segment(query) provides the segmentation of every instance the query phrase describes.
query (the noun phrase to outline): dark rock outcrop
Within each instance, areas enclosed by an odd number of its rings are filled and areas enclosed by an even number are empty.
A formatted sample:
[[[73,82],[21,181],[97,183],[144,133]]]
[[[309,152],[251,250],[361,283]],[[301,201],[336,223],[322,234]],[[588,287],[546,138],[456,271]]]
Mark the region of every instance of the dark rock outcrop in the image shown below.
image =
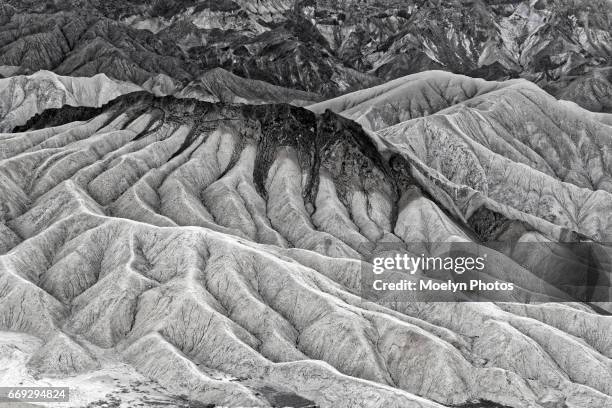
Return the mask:
[[[210,2],[193,0],[149,3],[137,1],[118,4],[88,0],[63,0],[42,6],[36,2],[5,2],[1,8],[0,65],[20,66],[22,73],[46,68],[63,75],[89,76],[99,73],[140,84],[158,74],[168,75],[184,85],[208,69],[220,67],[241,76],[327,96],[332,96],[424,70],[439,69],[491,80],[521,77],[536,83],[556,96],[569,99],[588,109],[610,113],[610,67],[612,55],[611,34],[612,9],[607,1],[502,1],[490,2],[458,0],[400,2],[392,0],[378,2],[280,1],[249,2],[245,1]]]

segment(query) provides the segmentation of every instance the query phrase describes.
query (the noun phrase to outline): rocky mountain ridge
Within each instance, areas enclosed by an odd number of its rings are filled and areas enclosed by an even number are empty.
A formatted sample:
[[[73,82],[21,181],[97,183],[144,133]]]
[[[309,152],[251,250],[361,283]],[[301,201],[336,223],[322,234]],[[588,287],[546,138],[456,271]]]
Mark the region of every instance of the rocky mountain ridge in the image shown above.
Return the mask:
[[[590,1],[572,0],[483,2],[459,0],[398,2],[393,0],[374,2],[277,1],[241,2],[178,1],[149,3],[136,1],[116,3],[78,0],[65,0],[43,5],[36,2],[8,2],[4,1],[0,15],[5,24],[0,63],[28,70],[49,69],[63,75],[89,76],[99,73],[140,84],[158,74],[167,75],[185,84],[207,69],[221,67],[240,76],[328,96],[333,96],[425,70],[438,69],[488,79],[527,78],[554,95],[571,100],[590,110],[609,112],[612,106],[610,69],[612,8],[607,0]],[[27,35],[22,37],[20,28],[28,25]],[[9,40],[17,34],[20,41]]]

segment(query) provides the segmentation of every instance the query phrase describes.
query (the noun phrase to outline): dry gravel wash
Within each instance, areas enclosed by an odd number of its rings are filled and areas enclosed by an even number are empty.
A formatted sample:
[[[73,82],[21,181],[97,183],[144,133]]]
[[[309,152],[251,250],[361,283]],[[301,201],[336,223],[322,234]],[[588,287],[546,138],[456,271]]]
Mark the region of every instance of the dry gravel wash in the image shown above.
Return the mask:
[[[297,406],[311,402],[323,407],[442,407],[487,401],[484,406],[605,408],[612,406],[612,319],[579,304],[459,303],[399,303],[382,306],[360,299],[360,248],[364,242],[477,241],[484,232],[500,239],[547,241],[580,237],[599,231],[609,233],[610,193],[562,181],[560,175],[520,163],[522,181],[514,194],[528,202],[532,189],[575,193],[566,204],[577,205],[584,196],[602,196],[587,214],[598,217],[597,229],[589,222],[569,224],[517,206],[447,173],[409,146],[422,125],[402,124],[407,130],[400,141],[400,128],[391,128],[388,141],[329,111],[316,115],[304,109],[286,106],[225,106],[140,93],[123,96],[101,108],[65,108],[46,111],[12,133],[0,134],[0,295],[0,328],[28,336],[33,347],[20,352],[14,371],[48,382],[76,378],[86,387],[92,374],[122,365],[158,382],[168,395],[184,395],[192,401],[231,406]],[[501,278],[527,284],[542,278],[499,253],[500,271],[512,272]],[[456,108],[453,138],[462,136],[459,118],[469,119],[476,108],[466,103]],[[473,138],[461,138],[475,157],[498,154]],[[453,161],[458,170],[471,171],[472,161]],[[541,101],[541,110],[560,104],[550,98]],[[2,347],[16,347],[20,341],[7,338]],[[435,140],[425,126],[423,141]],[[512,97],[514,90],[494,98]],[[582,120],[600,123],[584,114]],[[485,176],[498,177],[492,169]]]

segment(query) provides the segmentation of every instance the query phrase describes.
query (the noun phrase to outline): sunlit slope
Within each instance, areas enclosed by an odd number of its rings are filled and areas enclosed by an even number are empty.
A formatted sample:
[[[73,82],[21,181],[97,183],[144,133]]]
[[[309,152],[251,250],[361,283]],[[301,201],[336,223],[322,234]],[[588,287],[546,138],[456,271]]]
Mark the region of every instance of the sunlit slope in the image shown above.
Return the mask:
[[[0,195],[3,199],[0,232],[0,328],[34,335],[45,342],[30,356],[26,367],[44,378],[101,370],[118,361],[157,381],[169,392],[206,403],[235,406],[277,406],[288,398],[328,407],[425,407],[458,406],[484,400],[492,406],[545,407],[550,401],[582,407],[606,407],[612,404],[612,320],[582,304],[519,304],[527,298],[540,299],[530,288],[555,284],[555,271],[523,268],[509,254],[495,253],[487,276],[516,283],[522,290],[517,298],[496,298],[500,303],[456,303],[410,302],[379,305],[360,298],[363,245],[382,243],[464,241],[482,245],[488,240],[538,242],[607,237],[611,203],[609,193],[562,182],[559,175],[530,167],[481,144],[447,119],[478,106],[478,95],[470,92],[463,105],[439,107],[439,113],[402,123],[375,134],[330,111],[320,115],[289,105],[222,105],[139,93],[123,96],[100,108],[65,107],[46,111],[12,132],[0,134]],[[548,210],[560,213],[591,199],[590,217],[575,223],[521,206],[535,193],[545,197],[550,189],[570,198]],[[510,199],[487,184],[501,179],[496,162],[524,169],[513,195],[525,200]],[[467,154],[451,172],[422,152],[436,149],[443,158],[455,145]],[[462,176],[476,170],[480,160],[490,163],[482,178]],[[513,88],[494,84],[487,95]],[[435,136],[448,134],[446,143],[437,142]]]
[[[0,131],[7,131],[24,124],[33,116],[40,113],[49,108],[58,108],[65,105],[91,107],[98,107],[123,94],[143,90],[138,86],[125,82],[110,79],[102,73],[89,78],[60,76],[48,71],[40,71],[28,76],[18,76],[0,79]]]
[[[472,98],[510,85],[516,81],[500,82],[490,82],[461,75],[457,75],[442,71],[427,71],[402,77],[377,86],[347,94],[311,105],[307,108],[318,114],[329,109],[359,123],[367,129],[378,130],[406,120],[429,115]]]
[[[314,112],[330,109],[359,122],[365,127],[377,131],[379,138],[408,153],[451,184],[445,189],[468,219],[484,197],[497,203],[575,231],[597,240],[610,240],[609,212],[612,201],[612,130],[607,115],[591,113],[570,102],[557,100],[528,81],[488,82],[440,72],[414,74],[386,85],[368,89],[310,106]]]

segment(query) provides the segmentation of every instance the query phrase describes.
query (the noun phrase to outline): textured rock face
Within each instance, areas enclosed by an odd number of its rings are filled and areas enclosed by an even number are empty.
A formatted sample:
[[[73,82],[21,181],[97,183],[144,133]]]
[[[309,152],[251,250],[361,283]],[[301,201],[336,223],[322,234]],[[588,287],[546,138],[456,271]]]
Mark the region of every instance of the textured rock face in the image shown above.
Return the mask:
[[[365,0],[125,0],[0,0],[0,386],[71,386],[70,406],[277,407],[451,408],[612,408],[612,256],[612,173],[612,6],[608,0]],[[479,279],[514,284],[515,292],[387,295],[382,301],[371,293],[366,281],[370,250],[392,247],[416,255],[441,256],[460,244],[468,254],[489,256]],[[443,281],[437,271],[418,270],[418,275]],[[393,270],[392,277],[411,279],[411,275]]]
[[[464,76],[451,74],[441,71],[429,71],[396,79],[378,86],[323,101],[307,108],[316,113],[321,113],[328,109],[347,117],[359,123],[367,129],[377,131],[408,120],[430,115],[452,106],[469,100],[477,96],[510,86],[516,81],[496,82],[489,82]]]
[[[612,203],[611,188],[610,126],[599,117],[574,105],[557,101],[528,81],[510,81],[503,83],[489,83],[439,72],[430,72],[399,79],[392,83],[310,106],[315,113],[330,108],[376,131],[382,139],[404,147],[430,168],[435,169],[457,187],[468,186],[479,194],[468,194],[460,205],[469,219],[473,200],[479,201],[483,195],[503,204],[604,242],[610,240],[610,227],[606,219]],[[544,187],[533,194],[529,193],[535,183]]]
[[[321,99],[319,95],[311,93],[273,85],[262,81],[245,79],[220,68],[215,68],[203,74],[200,78],[191,82],[177,92],[164,92],[180,98],[190,98],[213,102],[261,104],[280,102],[300,106],[309,105],[316,101]]]
[[[318,95],[276,86],[260,81],[243,79],[222,69],[215,69],[205,73],[196,81],[190,82],[184,87],[166,75],[160,75],[147,81],[141,86],[126,82],[111,79],[103,74],[98,74],[93,77],[80,77],[60,76],[48,71],[41,71],[28,76],[16,76],[0,79],[0,131],[8,131],[18,126],[24,125],[30,118],[50,108],[58,108],[66,105],[78,107],[99,107],[121,95],[146,90],[159,96],[173,95],[179,98],[189,98],[212,102],[261,104],[279,101],[295,105],[308,105],[321,98]]]
[[[324,41],[308,21],[300,18],[297,25],[292,19],[273,30],[251,30],[250,23],[262,17],[253,11],[250,17],[241,18],[241,29],[236,30],[231,26],[213,29],[200,25],[196,13],[157,33],[106,16],[92,4],[71,5],[67,2],[61,2],[40,11],[35,5],[0,3],[0,17],[2,36],[0,40],[0,65],[20,67],[16,73],[28,73],[43,69],[52,70],[60,75],[91,76],[97,73],[104,73],[110,77],[141,84],[161,74],[170,77],[184,85],[193,80],[197,80],[203,71],[217,67],[223,67],[239,75],[320,94],[334,94],[352,87],[368,86],[377,82],[376,78],[344,66],[321,41]],[[273,11],[265,8],[259,11],[265,15]]]
[[[597,107],[609,111],[611,102],[601,94],[601,89],[609,88],[610,77],[607,71],[601,72],[600,67],[609,67],[612,7],[608,1],[501,1],[490,2],[470,1],[423,1],[405,2],[389,0],[375,3],[350,2],[350,6],[337,2],[317,1],[314,15],[317,26],[347,65],[372,73],[386,80],[430,69],[443,69],[456,73],[488,79],[497,79],[520,76],[535,82],[556,95],[573,96],[579,104],[590,109]],[[563,90],[569,85],[583,89],[572,95]],[[599,105],[585,99],[601,97],[607,101]]]
[[[0,328],[34,336],[19,353],[21,365],[47,378],[107,370],[110,363],[156,380],[168,395],[185,395],[191,402],[227,406],[414,407],[472,406],[498,407],[607,407],[612,405],[612,319],[581,303],[518,304],[504,301],[483,303],[398,302],[381,305],[360,298],[363,244],[391,242],[549,242],[580,239],[607,242],[610,233],[610,128],[601,117],[555,99],[525,81],[487,82],[435,71],[311,106],[309,110],[287,105],[232,105],[156,96],[143,92],[121,96],[104,106],[51,108],[0,136],[0,252]],[[496,253],[497,277],[526,288],[547,281],[547,271],[520,266],[513,253]],[[398,108],[391,116],[379,107],[388,103]],[[30,378],[23,369],[16,378]]]
[[[171,41],[157,38],[147,31],[130,29],[123,24],[96,14],[85,8],[71,8],[67,11],[40,13],[22,12],[2,2],[0,9],[0,20],[2,24],[2,39],[0,43],[0,65],[18,66],[25,74],[43,69],[52,70],[60,75],[87,76],[103,73],[110,77],[141,84],[156,74],[167,74],[180,81],[190,80],[196,68],[194,63],[183,59],[179,49]]]
[[[492,80],[521,77],[536,83],[555,96],[571,100],[590,110],[608,112],[612,110],[610,63],[612,56],[612,7],[607,0],[494,1],[490,2],[461,0],[367,1],[292,1],[288,0],[238,1],[173,0],[152,2],[138,1],[61,0],[50,3],[4,0],[0,9],[0,65],[19,66],[22,74],[46,68],[63,75],[89,76],[99,73],[140,84],[160,74],[167,75],[184,84],[197,79],[203,70],[220,67],[245,78],[252,78],[295,89],[331,96],[370,86],[409,74],[436,69]]]
[[[143,90],[139,86],[110,79],[103,74],[99,74],[91,78],[84,78],[62,77],[47,71],[41,71],[29,76],[17,76],[4,79],[0,79],[0,131],[10,131],[15,127],[25,124],[27,120],[49,108],[57,108],[67,105],[73,106],[100,107],[118,96],[128,93]]]
[[[611,146],[610,127],[590,118],[587,112],[565,104],[559,104],[531,83],[524,81],[500,90],[476,97],[462,104],[448,108],[428,117],[406,122],[383,131],[381,135],[391,141],[406,142],[430,166],[439,170],[452,180],[465,185],[471,184],[479,190],[490,195],[502,194],[506,197],[497,196],[499,201],[504,201],[512,195],[510,186],[497,177],[495,173],[512,178],[516,182],[529,184],[533,182],[527,174],[535,171],[520,171],[526,165],[544,175],[538,176],[543,184],[550,184],[550,192],[558,195],[552,202],[548,200],[532,203],[521,194],[523,205],[552,213],[546,216],[540,213],[539,217],[563,224],[563,215],[552,208],[543,209],[548,206],[557,207],[553,202],[567,202],[576,199],[571,197],[582,196],[581,203],[588,206],[598,200],[603,206],[612,202],[609,194],[612,190],[612,158],[608,153]],[[609,240],[608,225],[585,220],[578,206],[571,214],[596,228],[587,233],[601,241]],[[463,175],[453,170],[472,166],[464,160],[453,163],[451,157],[462,151],[474,152],[476,160],[480,165],[467,169]],[[420,134],[426,136],[420,140],[407,134],[413,134],[412,125],[421,129]],[[572,226],[586,233],[588,227]],[[437,151],[438,158],[434,157],[426,151]],[[509,166],[517,171],[511,176]],[[453,146],[447,151],[443,146]],[[505,106],[513,106],[511,112]],[[488,149],[479,149],[482,144]]]

